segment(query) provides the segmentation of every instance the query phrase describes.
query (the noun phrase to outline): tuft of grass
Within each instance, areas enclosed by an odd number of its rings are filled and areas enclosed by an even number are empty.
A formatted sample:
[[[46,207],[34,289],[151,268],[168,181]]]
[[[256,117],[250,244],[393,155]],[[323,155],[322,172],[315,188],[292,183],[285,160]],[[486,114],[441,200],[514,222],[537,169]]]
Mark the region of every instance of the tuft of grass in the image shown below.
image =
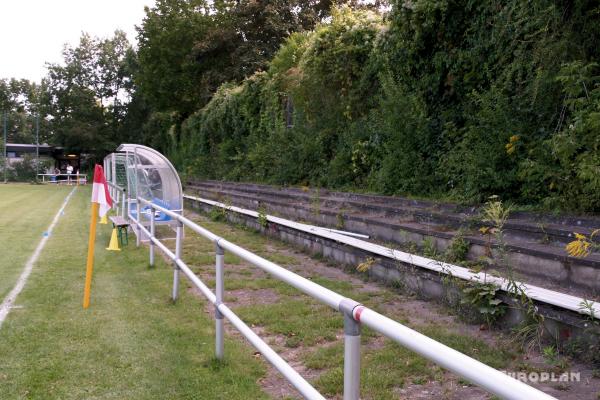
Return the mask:
[[[302,299],[291,298],[274,304],[245,306],[238,307],[235,312],[250,325],[257,325],[265,327],[270,332],[285,336],[287,347],[296,347],[300,345],[311,346],[316,344],[335,340],[337,334],[343,327],[343,320],[339,313],[326,306]]]
[[[332,345],[317,349],[315,351],[303,354],[303,363],[309,368],[318,370],[334,368],[343,365],[344,349],[344,345],[341,341]]]
[[[466,261],[468,253],[470,248],[470,244],[464,237],[464,233],[460,230],[453,238],[449,246],[446,250],[445,255],[446,260],[451,263],[458,263]]]

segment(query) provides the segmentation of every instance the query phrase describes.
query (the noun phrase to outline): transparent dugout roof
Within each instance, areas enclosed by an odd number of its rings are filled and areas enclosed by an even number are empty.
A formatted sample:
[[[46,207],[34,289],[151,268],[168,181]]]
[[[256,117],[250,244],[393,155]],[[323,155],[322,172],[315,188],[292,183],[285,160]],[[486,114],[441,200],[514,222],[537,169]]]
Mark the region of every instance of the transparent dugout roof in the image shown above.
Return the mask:
[[[176,170],[167,158],[157,151],[146,146],[134,144],[122,144],[117,149],[114,160],[116,173],[114,179],[109,180],[127,189],[128,197],[133,200],[138,196],[175,211],[180,211],[183,207],[182,186]],[[126,170],[126,182],[121,182],[119,171]],[[112,177],[112,170],[108,175]],[[109,162],[111,169],[113,163]]]

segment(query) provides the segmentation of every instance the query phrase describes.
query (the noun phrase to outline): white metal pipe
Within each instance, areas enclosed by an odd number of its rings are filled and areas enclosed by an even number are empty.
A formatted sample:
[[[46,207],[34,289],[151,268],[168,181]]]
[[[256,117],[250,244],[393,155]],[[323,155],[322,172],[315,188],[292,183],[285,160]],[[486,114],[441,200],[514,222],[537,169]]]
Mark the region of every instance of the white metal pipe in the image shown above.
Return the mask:
[[[218,309],[255,348],[300,392],[305,399],[325,400],[325,398],[301,376],[266,343],[224,304],[219,304]]]
[[[221,238],[208,230],[199,226],[192,221],[178,213],[181,210],[170,210],[155,204],[154,208],[164,213],[174,219],[181,222],[183,225],[187,226],[195,232],[209,240],[214,243]],[[137,199],[143,204],[149,205],[151,202],[147,200],[142,198]]]
[[[138,231],[138,234],[136,238],[136,245],[138,248],[141,242],[141,238],[140,223],[142,210],[141,209],[140,198],[138,195],[139,191],[138,172],[138,168],[137,170],[138,164],[137,151],[134,147],[133,157],[134,165],[133,171],[134,175],[134,185],[136,204],[136,215]],[[150,202],[147,204],[151,204]]]
[[[282,281],[287,283],[301,291],[339,311],[339,304],[344,298],[343,296],[294,273],[267,260],[226,240],[220,239],[218,245],[229,251],[246,261],[273,275]]]
[[[151,206],[150,211],[150,237],[153,238],[155,237],[155,213],[153,208]],[[154,266],[154,243],[152,240],[149,245],[149,252],[150,266]]]
[[[550,400],[555,398],[532,387],[455,350],[409,328],[378,313],[365,307],[357,307],[354,314],[361,323],[391,339],[405,347],[449,370],[496,395],[508,400]]]
[[[174,260],[176,259],[175,254],[158,239],[157,238],[150,235],[150,231],[147,230],[143,225],[139,225],[139,228],[141,232],[150,237],[150,239],[151,243],[155,245],[168,256],[169,259]]]
[[[179,268],[176,262],[174,262],[173,281],[172,298],[173,302],[177,300],[179,289]],[[182,238],[182,226],[179,222],[176,228],[176,239],[175,256],[175,260],[179,259],[181,258]]]
[[[156,246],[160,248],[171,260],[175,259],[175,256],[173,252],[169,249],[161,242],[156,238],[153,238],[152,241]]]
[[[224,356],[224,322],[223,317],[217,306],[223,303],[224,287],[224,250],[217,244],[215,245],[216,253],[215,282],[215,289],[216,303],[217,307],[215,311],[215,333],[216,331],[215,347],[216,359],[222,360]]]
[[[141,225],[140,223],[141,215],[141,206],[140,202],[136,200],[136,211],[137,209],[136,216],[136,226],[137,230],[136,241],[136,247],[139,247],[141,242],[141,235],[142,233],[140,229]]]
[[[129,210],[127,209],[128,203],[127,201],[126,203],[126,195],[124,191],[123,192],[121,196],[121,214],[124,219],[126,214],[127,216],[129,212]]]
[[[224,360],[224,318],[215,319],[216,322],[215,329],[216,340],[215,345],[215,355],[216,359],[220,360]]]
[[[111,179],[110,179],[115,186],[117,185],[116,176],[116,153],[112,153],[111,156]]]
[[[344,341],[344,389],[343,400],[359,400],[360,388],[360,349],[361,335],[351,335],[345,334]]]
[[[216,297],[212,291],[197,277],[181,259],[175,261],[182,272],[183,272],[202,293],[213,305],[216,301]]]

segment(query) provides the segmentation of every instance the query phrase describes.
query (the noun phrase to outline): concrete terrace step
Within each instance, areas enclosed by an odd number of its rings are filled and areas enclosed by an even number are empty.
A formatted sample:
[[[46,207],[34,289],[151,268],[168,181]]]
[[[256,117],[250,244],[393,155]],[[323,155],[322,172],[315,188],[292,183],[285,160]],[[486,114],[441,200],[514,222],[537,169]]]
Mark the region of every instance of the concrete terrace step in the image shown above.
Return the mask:
[[[477,227],[489,225],[481,221],[478,209],[449,204],[387,196],[367,195],[338,192],[332,192],[325,190],[307,192],[296,188],[279,189],[263,185],[204,181],[192,184],[192,188],[218,189],[223,195],[230,195],[247,194],[267,200],[272,199],[289,199],[295,203],[312,204],[318,202],[323,206],[330,208],[340,208],[347,212],[371,213],[375,215],[382,213],[389,217],[410,218],[420,222],[438,224],[458,228],[473,226]],[[589,236],[600,224],[600,218],[585,217],[581,218],[569,216],[565,217],[559,217],[530,213],[514,213],[514,217],[509,218],[504,229],[506,233],[520,239],[534,238],[546,242],[557,242],[561,244],[566,244],[574,239],[574,232],[582,233]]]
[[[476,207],[436,201],[412,199],[402,197],[330,191],[325,189],[316,189],[289,187],[281,188],[274,186],[259,184],[217,181],[190,181],[190,185],[233,189],[255,193],[260,192],[281,195],[291,194],[296,197],[309,196],[331,197],[354,200],[362,203],[381,204],[396,207],[404,206],[425,209],[435,210],[446,213],[471,214],[477,214],[478,208]],[[511,220],[530,222],[586,228],[595,228],[600,227],[600,217],[587,215],[555,215],[530,212],[516,211],[511,214]]]
[[[426,210],[422,201],[415,205],[403,199],[391,198],[387,204],[380,204],[386,197],[345,194],[338,196],[328,191],[320,191],[318,202],[310,195],[300,189],[284,190],[257,185],[203,182],[188,186],[188,193],[199,193],[203,197],[248,208],[256,209],[262,205],[271,213],[275,212],[292,219],[309,221],[316,224],[333,228],[341,228],[338,223],[343,222],[343,229],[369,235],[378,241],[404,244],[411,242],[419,244],[429,237],[440,252],[445,250],[459,231],[470,244],[468,258],[474,260],[487,255],[496,244],[477,230],[480,224],[472,220],[474,212],[463,213],[437,212]],[[535,221],[528,221],[521,216],[507,223],[505,239],[509,262],[521,273],[528,276],[539,277],[556,283],[563,287],[575,287],[591,289],[594,293],[600,289],[600,255],[594,254],[584,259],[569,258],[564,249],[564,243],[572,240],[573,226],[554,223],[540,229]],[[581,227],[576,231],[590,234],[592,228]],[[372,198],[377,202],[369,203],[365,198]],[[393,202],[405,205],[393,207]],[[361,197],[362,202],[353,199]]]

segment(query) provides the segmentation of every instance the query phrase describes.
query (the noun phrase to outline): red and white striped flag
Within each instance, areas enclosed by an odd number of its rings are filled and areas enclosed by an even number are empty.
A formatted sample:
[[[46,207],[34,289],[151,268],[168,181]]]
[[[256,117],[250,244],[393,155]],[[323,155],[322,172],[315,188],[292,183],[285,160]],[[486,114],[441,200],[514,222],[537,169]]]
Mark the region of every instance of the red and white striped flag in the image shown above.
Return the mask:
[[[94,173],[92,195],[92,203],[99,203],[99,216],[102,217],[111,209],[112,205],[112,200],[109,193],[108,187],[103,170],[102,166],[96,164]]]

